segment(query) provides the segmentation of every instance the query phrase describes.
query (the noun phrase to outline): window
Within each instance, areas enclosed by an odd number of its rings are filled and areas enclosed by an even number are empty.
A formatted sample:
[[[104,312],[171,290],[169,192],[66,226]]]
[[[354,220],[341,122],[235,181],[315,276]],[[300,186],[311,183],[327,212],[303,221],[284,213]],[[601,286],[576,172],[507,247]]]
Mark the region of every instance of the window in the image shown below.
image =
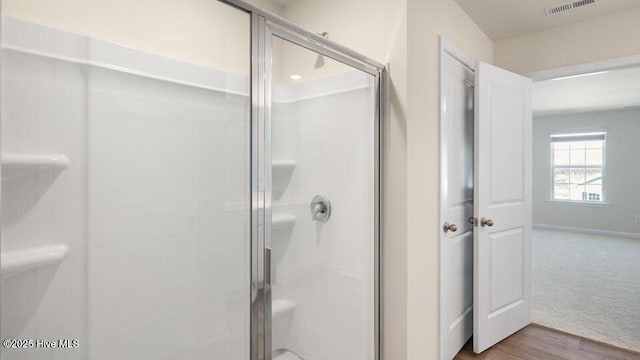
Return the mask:
[[[603,192],[605,163],[604,159],[606,131],[597,131],[566,133],[555,133],[550,136],[551,148],[552,200],[600,203],[604,200]]]

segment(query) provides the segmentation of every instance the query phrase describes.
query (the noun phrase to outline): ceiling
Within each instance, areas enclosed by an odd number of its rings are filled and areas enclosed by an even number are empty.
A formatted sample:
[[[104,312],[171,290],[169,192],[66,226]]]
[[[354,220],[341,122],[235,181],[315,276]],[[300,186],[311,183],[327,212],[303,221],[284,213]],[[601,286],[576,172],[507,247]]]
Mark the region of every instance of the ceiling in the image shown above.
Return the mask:
[[[615,70],[599,74],[595,73],[591,75],[571,78],[541,81],[534,83],[532,104],[535,115],[555,114],[562,113],[607,110],[640,107],[640,67]]]
[[[550,16],[546,16],[544,8],[564,4],[572,0],[455,0],[489,37],[494,41],[575,23],[598,17],[614,14],[640,7],[640,0],[600,0],[595,4],[574,9],[565,13]]]
[[[297,1],[298,0],[272,0],[276,3],[281,6],[285,7]]]

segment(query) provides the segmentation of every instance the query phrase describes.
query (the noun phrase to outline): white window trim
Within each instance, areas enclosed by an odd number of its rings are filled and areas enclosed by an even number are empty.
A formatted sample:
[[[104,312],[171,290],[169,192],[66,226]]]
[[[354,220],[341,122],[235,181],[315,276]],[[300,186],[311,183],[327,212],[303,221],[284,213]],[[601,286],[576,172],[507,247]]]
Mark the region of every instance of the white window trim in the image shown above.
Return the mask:
[[[547,203],[555,205],[577,206],[596,207],[611,207],[612,205],[611,203],[607,203],[590,201],[565,200],[557,200],[549,199],[551,200],[546,200]]]
[[[549,134],[549,147],[550,155],[549,159],[550,163],[549,169],[550,171],[549,198],[545,201],[551,204],[575,206],[609,207],[613,205],[607,202],[607,178],[606,171],[607,167],[606,160],[607,132],[607,128],[601,128],[597,129],[589,129],[583,130],[579,129],[571,130],[554,131]],[[573,166],[569,165],[565,166],[555,166],[553,143],[551,140],[552,136],[557,135],[563,135],[587,133],[596,133],[598,132],[604,132],[603,149],[603,158],[602,165],[598,165],[590,166],[585,164],[584,166]],[[556,167],[567,168],[583,168],[585,167],[602,168],[602,197],[601,201],[575,200],[554,199],[554,170]]]

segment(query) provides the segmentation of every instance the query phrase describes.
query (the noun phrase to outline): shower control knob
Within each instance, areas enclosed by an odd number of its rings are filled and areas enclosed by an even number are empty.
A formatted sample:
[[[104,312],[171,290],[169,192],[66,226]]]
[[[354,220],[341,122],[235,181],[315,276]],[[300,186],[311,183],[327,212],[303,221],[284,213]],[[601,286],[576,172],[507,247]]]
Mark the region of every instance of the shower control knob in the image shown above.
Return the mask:
[[[322,214],[326,213],[327,209],[327,208],[326,204],[322,203],[316,203],[312,212],[314,214]]]
[[[328,198],[325,194],[316,194],[312,199],[310,204],[310,208],[313,221],[324,222],[328,221],[331,215],[332,210],[331,203]]]

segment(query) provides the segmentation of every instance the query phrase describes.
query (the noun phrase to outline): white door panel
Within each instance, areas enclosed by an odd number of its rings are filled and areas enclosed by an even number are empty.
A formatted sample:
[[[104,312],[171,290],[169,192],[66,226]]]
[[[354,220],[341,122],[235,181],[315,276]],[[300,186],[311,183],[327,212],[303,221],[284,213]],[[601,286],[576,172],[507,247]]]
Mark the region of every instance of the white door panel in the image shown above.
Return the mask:
[[[441,231],[441,325],[441,359],[450,360],[455,356],[472,335],[473,327],[473,227],[467,220],[473,216],[473,125],[474,78],[473,71],[446,53],[442,59],[442,80],[441,87],[442,97],[441,150],[441,172],[442,176],[441,191],[441,209],[442,223],[448,222],[457,226],[457,231]]]
[[[475,135],[475,174],[474,213],[479,222],[474,232],[474,351],[479,353],[530,323],[531,281],[531,120],[531,80],[496,67],[480,62],[476,68]],[[494,225],[483,224],[483,218]]]

